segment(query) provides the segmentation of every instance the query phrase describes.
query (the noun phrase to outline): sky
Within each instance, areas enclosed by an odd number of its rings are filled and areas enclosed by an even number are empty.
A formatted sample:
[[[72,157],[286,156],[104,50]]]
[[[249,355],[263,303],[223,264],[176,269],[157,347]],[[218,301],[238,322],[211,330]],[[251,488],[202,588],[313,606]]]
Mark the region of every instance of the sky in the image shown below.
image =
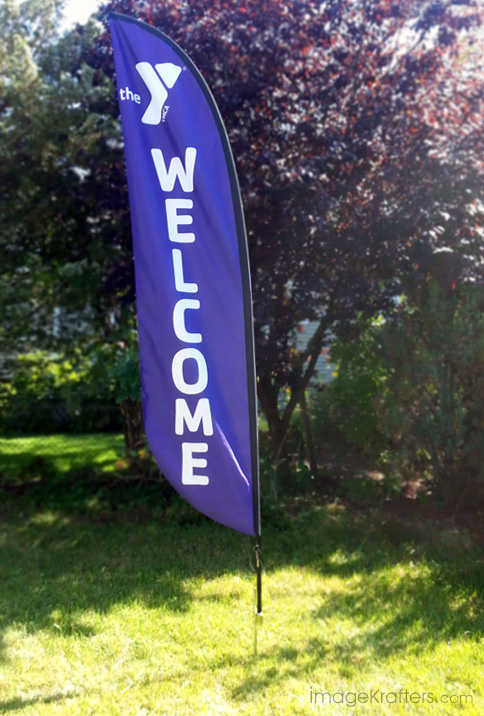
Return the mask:
[[[77,23],[85,23],[88,18],[97,8],[101,2],[101,0],[66,0],[65,11],[65,20],[67,25],[71,26]]]

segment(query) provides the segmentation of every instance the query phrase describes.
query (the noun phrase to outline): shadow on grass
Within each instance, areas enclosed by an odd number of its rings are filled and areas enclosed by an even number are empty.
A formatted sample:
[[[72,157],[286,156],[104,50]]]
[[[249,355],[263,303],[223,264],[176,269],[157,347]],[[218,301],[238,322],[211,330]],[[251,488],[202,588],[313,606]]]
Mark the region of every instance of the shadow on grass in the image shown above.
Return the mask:
[[[90,608],[104,610],[139,596],[148,607],[162,606],[178,611],[185,610],[193,597],[183,585],[186,580],[198,576],[212,577],[224,572],[247,571],[251,547],[251,539],[210,522],[188,507],[179,513],[172,507],[173,521],[163,521],[162,511],[148,512],[145,496],[137,503],[128,488],[129,496],[104,511],[95,506],[89,511],[87,504],[92,496],[82,495],[82,514],[71,511],[77,503],[69,503],[69,510],[62,510],[63,502],[45,498],[39,512],[35,504],[28,510],[0,509],[0,560],[4,600],[0,621],[3,626],[10,621],[24,621],[34,629],[49,626],[49,614],[58,607],[67,614]],[[388,634],[420,620],[422,599],[428,605],[435,605],[431,624],[421,634],[436,632],[449,639],[459,630],[470,631],[476,619],[484,633],[484,621],[477,617],[476,600],[484,598],[484,563],[482,555],[457,536],[417,535],[403,528],[398,540],[389,540],[376,512],[367,516],[352,509],[329,507],[303,514],[283,530],[267,526],[264,535],[265,567],[267,571],[289,566],[305,568],[322,576],[346,578],[375,575],[360,586],[356,583],[344,594],[321,596],[321,607],[313,616],[317,619],[337,614],[348,615],[363,622],[376,604],[382,605],[388,601],[401,606],[393,626],[387,623]],[[381,570],[413,559],[427,564],[427,573],[412,580],[392,583],[378,574]],[[376,636],[374,640],[382,645],[388,641]],[[456,604],[463,597],[469,597],[468,603]],[[390,640],[387,647],[393,650],[397,644]],[[7,600],[8,593],[17,595],[15,600]],[[149,498],[152,503],[159,495],[152,494]]]
[[[20,509],[0,507],[0,662],[6,657],[5,632],[11,625],[20,626],[29,634],[48,629],[54,633],[89,638],[96,634],[91,626],[83,623],[83,614],[87,612],[106,613],[114,606],[138,602],[147,607],[183,614],[197,597],[185,583],[191,577],[212,577],[227,571],[245,570],[251,548],[249,539],[197,517],[200,524],[191,525],[184,517],[183,525],[162,523],[159,515],[148,514],[144,501],[141,505],[119,503],[117,511],[104,512],[94,509],[89,513],[85,506],[82,515],[58,510],[47,510],[45,505],[39,510],[23,501]]]
[[[42,705],[61,702],[67,699],[79,696],[79,693],[74,692],[69,694],[62,693],[58,693],[43,697],[41,696],[25,699],[19,698],[3,702],[0,702],[0,709],[2,714],[14,711],[16,712],[29,706]]]
[[[199,597],[190,580],[199,577],[210,579],[225,573],[247,573],[252,540],[206,520],[192,510],[171,505],[171,521],[164,517],[163,510],[152,507],[164,499],[153,487],[119,484],[110,490],[94,481],[75,490],[75,481],[59,481],[55,475],[50,482],[32,486],[0,507],[0,661],[7,658],[4,636],[9,627],[20,625],[29,635],[44,629],[89,640],[96,630],[82,621],[85,612],[107,613],[115,606],[137,601],[148,608],[163,609],[181,616],[197,601],[230,599],[228,594]],[[345,591],[322,591],[308,618],[321,626],[321,635],[306,641],[303,654],[301,647],[283,646],[261,655],[259,670],[242,680],[232,696],[237,700],[284,680],[310,674],[322,666],[328,654],[350,665],[353,660],[376,662],[399,652],[415,652],[466,633],[472,638],[484,634],[484,614],[480,606],[484,597],[484,557],[460,533],[428,531],[419,522],[408,526],[385,521],[377,508],[365,512],[340,506],[309,509],[292,521],[276,519],[263,528],[264,565],[268,573],[286,567],[301,568],[303,575],[337,577],[349,583]],[[352,635],[330,645],[325,639],[324,621],[338,618],[352,621],[357,627]],[[399,581],[391,569],[412,561],[426,568],[417,570],[414,578]],[[0,712],[12,711],[28,704],[16,700],[0,703]],[[375,608],[384,611],[387,605],[391,606],[375,627],[370,620]],[[213,670],[226,668],[227,662],[223,658],[212,663]],[[284,667],[276,670],[274,662]]]

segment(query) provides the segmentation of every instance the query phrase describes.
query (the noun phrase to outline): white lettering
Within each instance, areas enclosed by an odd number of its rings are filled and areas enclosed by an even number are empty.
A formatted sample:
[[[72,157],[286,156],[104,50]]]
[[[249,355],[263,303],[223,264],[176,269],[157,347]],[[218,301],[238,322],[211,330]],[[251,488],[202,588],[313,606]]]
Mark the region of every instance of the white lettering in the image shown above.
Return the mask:
[[[210,403],[208,398],[202,398],[198,400],[197,405],[193,414],[191,413],[185,398],[181,398],[175,400],[175,431],[178,436],[184,434],[184,423],[190,432],[196,432],[199,428],[201,423],[203,430],[203,435],[208,436],[213,435],[213,426],[211,414]]]
[[[191,346],[180,350],[174,355],[172,363],[172,376],[175,387],[181,393],[187,395],[196,395],[201,393],[208,387],[208,372],[206,360],[201,351]],[[189,146],[185,152],[184,165],[180,157],[172,157],[168,170],[162,150],[153,148],[151,152],[161,189],[166,193],[173,191],[177,179],[182,190],[187,193],[193,192],[194,182],[194,170],[197,153],[195,148]],[[176,398],[175,403],[175,433],[182,436],[186,430],[192,433],[202,430],[204,436],[213,436],[213,425],[209,398],[200,398],[192,412],[185,398]],[[165,198],[165,205],[169,241],[176,243],[194,243],[196,238],[194,233],[189,231],[180,231],[180,227],[193,225],[193,216],[189,213],[193,208],[193,200],[186,198]],[[209,484],[209,476],[202,474],[195,474],[195,470],[204,470],[208,464],[208,460],[200,455],[207,453],[209,448],[206,442],[189,443],[182,444],[182,485],[205,486]],[[173,309],[173,327],[176,338],[185,343],[202,343],[202,333],[188,331],[186,325],[186,310],[200,310],[200,301],[193,298],[180,298]],[[184,281],[183,256],[181,249],[173,249],[172,254],[175,288],[177,292],[192,294],[198,293],[199,287],[197,283]],[[189,360],[195,361],[196,366],[191,366],[187,376],[192,382],[187,382],[185,375],[185,363]],[[169,107],[165,107],[161,116],[163,122]]]
[[[185,325],[185,310],[198,310],[200,307],[200,301],[196,299],[181,299],[176,303],[173,314],[173,324],[176,337],[180,340],[187,343],[200,343],[202,340],[202,335],[199,333],[188,332]]]
[[[132,92],[129,87],[119,89],[120,99],[123,101],[133,101],[137,104],[141,104],[141,99],[140,95]]]
[[[172,363],[172,375],[175,386],[181,393],[188,394],[197,394],[203,392],[206,388],[208,384],[208,373],[206,361],[202,353],[198,350],[194,348],[184,348],[177,352],[174,357]],[[184,362],[188,359],[192,359],[196,361],[198,370],[198,378],[195,383],[186,383],[183,370]]]
[[[182,484],[191,485],[201,485],[206,486],[209,482],[208,476],[204,475],[195,475],[193,472],[194,468],[198,468],[202,469],[206,468],[208,463],[205,458],[195,458],[193,453],[204,453],[208,452],[208,443],[182,443]]]
[[[183,243],[193,243],[195,240],[195,234],[190,232],[179,233],[178,226],[183,225],[191,225],[193,222],[193,217],[190,215],[178,215],[178,209],[187,209],[189,210],[193,208],[193,201],[190,199],[166,199],[165,204],[168,228],[169,241]]]
[[[183,270],[183,259],[181,250],[177,249],[172,249],[172,255],[174,272],[175,282],[175,287],[178,292],[193,293],[198,293],[198,284],[185,282]]]
[[[179,157],[173,157],[167,170],[162,150],[154,148],[151,151],[158,178],[162,191],[167,192],[172,192],[177,178],[183,191],[189,193],[193,192],[194,178],[194,172],[197,150],[193,147],[188,147],[185,152],[185,167]]]

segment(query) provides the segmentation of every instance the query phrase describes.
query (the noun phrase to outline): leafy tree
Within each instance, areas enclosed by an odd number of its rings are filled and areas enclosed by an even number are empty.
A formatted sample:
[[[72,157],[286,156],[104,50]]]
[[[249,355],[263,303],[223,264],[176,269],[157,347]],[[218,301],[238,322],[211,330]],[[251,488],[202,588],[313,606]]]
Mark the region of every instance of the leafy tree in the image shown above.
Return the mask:
[[[443,282],[453,283],[463,277],[480,276],[482,205],[482,79],[473,46],[483,10],[474,2],[442,0],[329,0],[325,2],[258,0],[200,0],[196,3],[115,0],[105,8],[137,16],[167,33],[188,52],[212,88],[224,119],[236,159],[245,208],[252,264],[260,403],[269,423],[275,459],[281,455],[292,412],[302,396],[330,328],[342,335],[356,315],[369,316],[394,309],[393,295],[420,286],[436,262],[436,250],[446,248],[454,261],[441,261]],[[110,77],[114,76],[108,29],[100,37],[89,62]],[[319,321],[319,327],[307,350],[298,354],[292,349],[295,326],[305,318]],[[292,390],[285,408],[279,408],[279,393],[285,384]]]
[[[246,213],[253,277],[259,396],[271,433],[274,459],[281,457],[292,411],[301,400],[329,328],[342,336],[356,317],[393,311],[395,293],[418,291],[432,273],[446,286],[481,274],[482,173],[482,70],[474,42],[483,7],[470,1],[392,0],[290,0],[167,2],[116,0],[105,7],[137,16],[164,30],[188,52],[209,82],[225,120],[236,159]],[[55,342],[48,318],[59,303],[72,313],[87,311],[92,343],[126,334],[118,332],[131,321],[134,291],[126,193],[106,10],[100,37],[93,23],[53,43],[46,2],[26,3],[42,19],[40,36],[33,20],[22,24],[7,0],[0,6],[19,48],[13,75],[6,54],[1,55],[1,99],[0,240],[3,257],[1,299],[5,309],[0,338],[13,344],[18,337]],[[306,317],[320,324],[306,352],[293,351],[294,328]],[[278,396],[285,385],[291,390],[287,404],[281,409]],[[83,328],[80,320],[66,329]]]
[[[56,31],[60,15],[60,3],[37,0],[20,4],[2,0],[0,7],[0,25],[4,42],[0,58],[0,241],[0,299],[2,306],[0,337],[2,354],[32,347],[67,345],[81,336],[86,347],[119,326],[123,290],[107,286],[112,263],[120,266],[124,250],[122,228],[128,224],[123,202],[127,192],[118,170],[108,171],[109,164],[119,159],[119,126],[105,110],[112,86],[81,61],[86,48],[92,44],[96,29],[94,23],[60,38]]]
[[[126,182],[121,167],[121,134],[111,82],[83,61],[98,31],[94,21],[67,34],[58,34],[63,3],[36,0],[20,3],[0,0],[0,148],[0,301],[3,309],[0,324],[0,356],[13,379],[12,390],[2,403],[13,421],[16,401],[41,400],[40,381],[30,391],[21,386],[31,349],[48,348],[50,357],[41,364],[45,386],[67,361],[75,375],[83,380],[83,401],[95,399],[85,382],[99,383],[103,370],[105,386],[114,378],[121,392],[119,353],[134,344],[133,271]],[[130,403],[119,393],[123,418]],[[123,419],[129,451],[132,431]],[[103,400],[110,402],[112,391],[102,391]],[[48,392],[49,400],[60,391]],[[86,370],[86,355],[92,367]],[[141,429],[138,409],[138,434]]]

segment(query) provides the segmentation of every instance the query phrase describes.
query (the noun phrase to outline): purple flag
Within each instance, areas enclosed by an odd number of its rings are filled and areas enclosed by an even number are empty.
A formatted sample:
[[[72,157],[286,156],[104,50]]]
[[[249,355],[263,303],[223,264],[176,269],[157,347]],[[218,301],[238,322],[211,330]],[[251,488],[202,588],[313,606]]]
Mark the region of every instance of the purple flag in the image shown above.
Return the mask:
[[[224,525],[257,537],[260,532],[256,400],[251,294],[246,237],[238,185],[229,144],[218,109],[204,80],[187,55],[165,35],[133,18],[113,13],[110,20],[126,159],[134,249],[143,410],[146,433],[152,451],[163,474],[184,498],[201,512]]]

